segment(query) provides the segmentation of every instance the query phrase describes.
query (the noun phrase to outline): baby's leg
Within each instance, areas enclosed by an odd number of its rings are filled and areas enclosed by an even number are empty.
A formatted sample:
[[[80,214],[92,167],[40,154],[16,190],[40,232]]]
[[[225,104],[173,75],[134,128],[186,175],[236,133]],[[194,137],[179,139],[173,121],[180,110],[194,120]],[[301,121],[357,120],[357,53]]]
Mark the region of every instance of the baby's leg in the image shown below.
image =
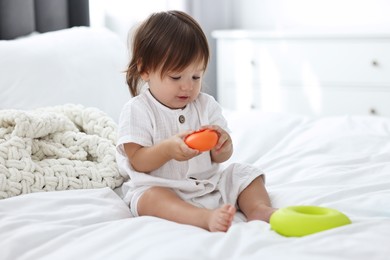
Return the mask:
[[[251,182],[251,184],[246,187],[241,193],[238,198],[238,204],[240,209],[245,215],[248,221],[255,220],[260,220],[264,221],[269,222],[270,217],[276,209],[271,207],[270,200],[268,194],[264,185],[264,182],[261,176],[259,176]]]
[[[231,225],[236,209],[231,205],[227,204],[219,208],[212,210],[203,208],[199,208],[191,204],[186,202],[176,195],[177,194],[170,189],[161,187],[152,187],[143,193],[138,202],[137,210],[139,215],[155,216],[179,223],[192,225],[200,227],[210,231],[227,231]]]

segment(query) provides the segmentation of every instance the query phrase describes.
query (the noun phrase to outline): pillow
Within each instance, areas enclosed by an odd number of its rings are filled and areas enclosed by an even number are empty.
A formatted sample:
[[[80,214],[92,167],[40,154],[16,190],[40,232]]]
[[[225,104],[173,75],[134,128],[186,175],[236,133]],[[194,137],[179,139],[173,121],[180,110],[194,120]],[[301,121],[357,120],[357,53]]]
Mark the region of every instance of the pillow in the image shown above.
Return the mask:
[[[106,113],[116,121],[118,120],[120,111],[123,105],[130,97],[125,80],[125,73],[128,57],[126,46],[115,33],[103,28],[74,27],[67,29],[45,33],[8,41],[0,41],[0,69],[1,73],[0,82],[0,109],[31,109],[44,106],[61,105],[68,103],[80,104],[89,107],[95,107]]]

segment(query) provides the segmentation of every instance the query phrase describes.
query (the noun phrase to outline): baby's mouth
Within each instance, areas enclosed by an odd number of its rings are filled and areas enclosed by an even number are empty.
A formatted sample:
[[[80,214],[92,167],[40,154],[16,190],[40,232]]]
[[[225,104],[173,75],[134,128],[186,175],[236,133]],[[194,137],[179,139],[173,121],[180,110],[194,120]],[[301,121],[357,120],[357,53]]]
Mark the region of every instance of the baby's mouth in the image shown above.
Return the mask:
[[[188,96],[179,96],[177,97],[181,100],[186,100],[190,97]]]

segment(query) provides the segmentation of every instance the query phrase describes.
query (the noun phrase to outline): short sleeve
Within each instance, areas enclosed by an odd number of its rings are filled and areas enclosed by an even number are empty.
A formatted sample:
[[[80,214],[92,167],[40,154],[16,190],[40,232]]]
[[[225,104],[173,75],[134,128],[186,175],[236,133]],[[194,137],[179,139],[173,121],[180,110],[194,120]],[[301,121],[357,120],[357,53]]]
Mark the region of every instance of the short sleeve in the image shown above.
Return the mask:
[[[139,99],[134,98],[125,104],[122,110],[119,118],[118,129],[118,137],[117,146],[120,146],[126,143],[130,143],[131,142],[136,143],[142,146],[152,146],[152,127],[149,120],[145,120],[150,117],[150,111],[144,103]]]

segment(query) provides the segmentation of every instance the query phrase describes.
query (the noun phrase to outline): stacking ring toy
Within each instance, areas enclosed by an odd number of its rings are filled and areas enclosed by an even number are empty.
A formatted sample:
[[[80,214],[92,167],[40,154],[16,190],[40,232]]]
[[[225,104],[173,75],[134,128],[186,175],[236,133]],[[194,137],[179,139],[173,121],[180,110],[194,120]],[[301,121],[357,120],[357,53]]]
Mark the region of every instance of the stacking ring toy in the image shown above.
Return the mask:
[[[342,213],[334,209],[315,206],[293,206],[279,209],[272,214],[270,220],[271,228],[279,234],[289,237],[299,237],[334,228],[351,223],[350,219]]]
[[[184,140],[184,141],[190,148],[198,150],[202,152],[210,150],[217,144],[218,139],[218,135],[215,130],[208,129],[204,129],[206,130],[201,130],[193,133],[187,136]]]

